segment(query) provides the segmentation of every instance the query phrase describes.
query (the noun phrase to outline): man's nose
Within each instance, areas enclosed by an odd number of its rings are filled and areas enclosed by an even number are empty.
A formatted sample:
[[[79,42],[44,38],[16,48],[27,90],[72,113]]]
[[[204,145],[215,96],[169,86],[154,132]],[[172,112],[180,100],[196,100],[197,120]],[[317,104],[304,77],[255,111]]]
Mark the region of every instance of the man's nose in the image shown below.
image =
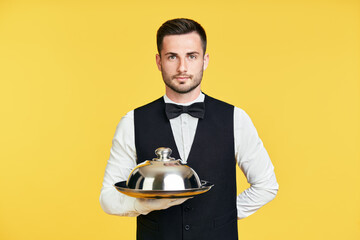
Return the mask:
[[[181,60],[181,57],[179,63],[178,68],[178,72],[187,72],[187,64],[186,59],[182,58]]]

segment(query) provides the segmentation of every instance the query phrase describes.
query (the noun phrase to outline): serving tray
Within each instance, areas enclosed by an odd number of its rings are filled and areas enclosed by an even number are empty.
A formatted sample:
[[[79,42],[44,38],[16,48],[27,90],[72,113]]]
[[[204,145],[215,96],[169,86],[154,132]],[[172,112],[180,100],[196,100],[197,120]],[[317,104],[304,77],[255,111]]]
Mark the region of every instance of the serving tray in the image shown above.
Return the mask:
[[[183,198],[192,197],[206,192],[210,190],[210,189],[215,185],[207,181],[202,180],[201,183],[201,187],[199,188],[195,188],[183,190],[175,190],[171,191],[159,190],[146,190],[132,189],[127,187],[126,185],[126,181],[122,181],[115,184],[114,185],[115,188],[120,192],[124,194],[132,197],[141,198],[150,198],[154,199],[169,198]]]

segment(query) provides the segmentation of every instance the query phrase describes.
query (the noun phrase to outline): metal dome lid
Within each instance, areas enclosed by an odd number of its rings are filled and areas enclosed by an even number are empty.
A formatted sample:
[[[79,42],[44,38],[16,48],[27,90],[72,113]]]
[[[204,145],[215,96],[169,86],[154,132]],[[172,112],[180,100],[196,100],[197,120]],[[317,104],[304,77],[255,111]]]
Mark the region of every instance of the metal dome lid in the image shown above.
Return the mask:
[[[182,160],[170,157],[172,152],[171,148],[161,147],[154,150],[157,157],[151,160],[147,160],[134,168],[130,174],[126,182],[127,188],[136,190],[163,191],[174,191],[196,189],[201,188],[202,184],[196,172],[191,168],[180,161]]]

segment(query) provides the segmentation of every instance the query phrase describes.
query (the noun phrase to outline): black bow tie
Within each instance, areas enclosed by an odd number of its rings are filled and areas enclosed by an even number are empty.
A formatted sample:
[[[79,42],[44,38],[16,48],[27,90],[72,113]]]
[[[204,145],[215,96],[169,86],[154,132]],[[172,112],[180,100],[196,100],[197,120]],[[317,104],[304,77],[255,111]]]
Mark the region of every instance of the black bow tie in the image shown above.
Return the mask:
[[[205,110],[205,106],[204,102],[196,102],[198,103],[194,103],[188,106],[176,105],[177,104],[166,103],[165,109],[168,119],[172,119],[177,117],[183,113],[187,113],[194,117],[203,119],[204,118]]]

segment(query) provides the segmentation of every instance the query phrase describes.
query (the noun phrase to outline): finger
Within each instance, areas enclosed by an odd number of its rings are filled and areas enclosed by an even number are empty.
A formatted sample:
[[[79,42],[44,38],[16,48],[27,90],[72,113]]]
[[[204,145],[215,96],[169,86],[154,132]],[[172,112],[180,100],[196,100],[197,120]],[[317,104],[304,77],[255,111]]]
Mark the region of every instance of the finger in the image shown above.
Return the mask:
[[[170,206],[179,205],[186,201],[187,200],[189,199],[187,198],[183,198],[185,199],[176,199],[170,202],[169,204]]]

